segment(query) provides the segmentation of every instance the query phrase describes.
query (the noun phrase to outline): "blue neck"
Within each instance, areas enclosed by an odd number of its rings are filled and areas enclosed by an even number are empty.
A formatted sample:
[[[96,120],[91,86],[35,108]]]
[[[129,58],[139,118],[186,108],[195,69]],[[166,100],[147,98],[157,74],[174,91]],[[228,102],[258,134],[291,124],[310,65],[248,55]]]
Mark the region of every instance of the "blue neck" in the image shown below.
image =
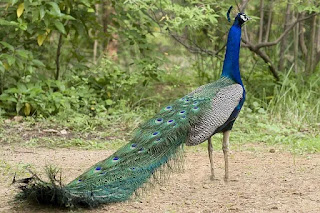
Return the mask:
[[[226,51],[224,63],[221,77],[222,76],[230,78],[236,82],[243,86],[243,85],[240,74],[239,65],[239,53],[240,49],[241,33],[241,27],[237,21],[235,21],[233,25],[230,29],[228,36],[227,46]]]

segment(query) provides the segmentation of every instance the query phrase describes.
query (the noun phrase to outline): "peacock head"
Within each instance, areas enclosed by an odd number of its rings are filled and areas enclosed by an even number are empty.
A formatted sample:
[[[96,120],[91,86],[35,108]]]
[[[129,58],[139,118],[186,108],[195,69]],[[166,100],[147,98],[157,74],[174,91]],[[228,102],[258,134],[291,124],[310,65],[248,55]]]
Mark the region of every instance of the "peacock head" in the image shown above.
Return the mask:
[[[246,22],[251,19],[250,17],[245,14],[246,13],[239,12],[235,18],[234,25],[238,25],[241,26]],[[227,14],[227,18],[229,22],[231,21],[230,18],[230,13],[233,7],[231,6],[228,10]]]
[[[235,22],[239,22],[238,23],[240,26],[244,24],[246,22],[251,19],[251,18],[244,13],[238,13],[238,14],[235,18]]]

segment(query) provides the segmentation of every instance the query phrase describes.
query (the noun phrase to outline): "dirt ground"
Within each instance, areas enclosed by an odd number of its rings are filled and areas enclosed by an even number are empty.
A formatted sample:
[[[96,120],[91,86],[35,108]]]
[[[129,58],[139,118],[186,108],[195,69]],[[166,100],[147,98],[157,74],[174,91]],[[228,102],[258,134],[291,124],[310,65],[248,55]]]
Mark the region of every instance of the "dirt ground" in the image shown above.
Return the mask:
[[[225,185],[223,179],[224,169],[222,152],[215,151],[214,155],[217,180],[210,181],[209,160],[205,149],[199,151],[187,150],[185,160],[185,168],[183,172],[174,173],[165,183],[154,188],[140,198],[117,204],[106,205],[94,210],[73,210],[73,212],[173,212],[295,212],[320,212],[320,154],[296,155],[278,150],[274,153],[269,152],[270,147],[259,146],[257,151],[234,151],[230,157],[230,171],[231,181]],[[46,164],[52,164],[62,168],[66,183],[70,181],[94,163],[103,159],[111,153],[110,151],[90,151],[70,149],[24,148],[20,147],[1,146],[0,151],[0,162],[5,162],[15,168],[20,164],[31,164],[40,172]],[[4,166],[0,166],[1,177],[0,182],[0,212],[67,212],[62,210],[17,203],[12,201],[16,190],[11,184],[13,174]]]

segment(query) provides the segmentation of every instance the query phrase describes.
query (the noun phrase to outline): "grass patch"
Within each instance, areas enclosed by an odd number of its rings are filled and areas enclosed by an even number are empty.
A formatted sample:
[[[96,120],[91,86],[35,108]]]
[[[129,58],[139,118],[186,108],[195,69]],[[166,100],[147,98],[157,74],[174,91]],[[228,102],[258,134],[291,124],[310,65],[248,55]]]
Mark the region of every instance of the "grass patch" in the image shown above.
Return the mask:
[[[98,117],[78,116],[70,116],[67,120],[64,115],[59,115],[62,117],[55,117],[48,120],[39,120],[27,119],[22,123],[12,123],[4,128],[2,126],[2,143],[13,144],[17,144],[30,147],[67,148],[96,149],[115,150],[127,143],[130,139],[135,128],[147,117],[152,115],[151,111],[142,109],[121,114],[109,115],[104,114]],[[289,123],[283,122],[274,122],[267,113],[260,114],[249,112],[244,108],[235,124],[230,139],[231,146],[236,147],[232,150],[241,150],[244,148],[250,151],[250,147],[244,145],[249,144],[261,143],[271,146],[276,146],[280,149],[296,153],[311,153],[320,152],[320,136],[316,126],[304,126],[304,128],[300,128]],[[221,150],[222,134],[218,134],[213,137],[214,150]],[[55,128],[59,133],[43,133],[48,128]],[[206,149],[208,144],[204,143],[194,148]],[[61,135],[58,131],[67,129],[67,135]],[[20,128],[18,134],[12,134],[12,132]]]
[[[12,178],[12,180],[15,175],[18,176],[29,176],[31,175],[26,168],[33,169],[31,165],[30,164],[26,164],[21,162],[17,164],[12,165],[12,164],[4,160],[0,159],[0,175],[1,173],[0,180],[1,182],[9,182],[10,180],[8,181],[8,177]]]

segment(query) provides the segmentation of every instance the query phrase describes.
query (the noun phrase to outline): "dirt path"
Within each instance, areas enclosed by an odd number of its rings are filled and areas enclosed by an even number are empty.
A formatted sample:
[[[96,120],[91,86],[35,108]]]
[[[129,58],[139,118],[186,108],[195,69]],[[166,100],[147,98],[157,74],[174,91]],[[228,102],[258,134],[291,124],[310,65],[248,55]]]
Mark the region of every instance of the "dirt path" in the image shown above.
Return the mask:
[[[186,153],[185,171],[178,173],[174,173],[166,183],[155,188],[141,198],[127,202],[103,206],[90,212],[193,212],[309,212],[320,212],[320,154],[313,154],[305,156],[294,156],[289,153],[278,152],[269,154],[267,147],[260,147],[258,152],[241,151],[233,152],[230,158],[231,181],[226,185],[223,181],[223,156],[221,152],[214,152],[217,180],[213,182],[209,180],[209,161],[205,150],[197,152],[189,150]],[[60,210],[40,207],[29,206],[11,202],[15,191],[10,185],[13,174],[12,170],[22,164],[31,164],[40,171],[47,162],[62,168],[66,183],[74,178],[89,166],[112,153],[108,151],[92,151],[61,149],[52,150],[44,148],[23,148],[1,147],[0,152],[0,212],[61,212]],[[75,212],[89,212],[88,210],[79,210]]]

